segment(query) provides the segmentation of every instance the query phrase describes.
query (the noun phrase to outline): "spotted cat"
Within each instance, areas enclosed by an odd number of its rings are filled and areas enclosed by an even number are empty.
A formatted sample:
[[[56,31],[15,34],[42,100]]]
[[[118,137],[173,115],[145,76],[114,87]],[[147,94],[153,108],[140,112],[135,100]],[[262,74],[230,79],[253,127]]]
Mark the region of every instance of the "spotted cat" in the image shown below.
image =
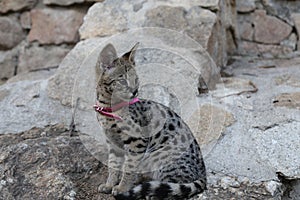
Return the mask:
[[[115,48],[112,44],[107,44],[100,53],[96,67],[96,73],[98,77],[96,89],[97,99],[97,103],[94,107],[97,112],[97,118],[105,130],[109,152],[108,160],[109,174],[106,183],[102,184],[98,187],[99,192],[112,193],[117,200],[153,199],[162,200],[179,200],[188,199],[202,192],[206,189],[206,172],[205,167],[199,146],[188,126],[176,113],[169,108],[159,103],[149,100],[136,98],[138,97],[139,80],[135,68],[135,63],[134,58],[138,43],[131,50],[118,58]]]

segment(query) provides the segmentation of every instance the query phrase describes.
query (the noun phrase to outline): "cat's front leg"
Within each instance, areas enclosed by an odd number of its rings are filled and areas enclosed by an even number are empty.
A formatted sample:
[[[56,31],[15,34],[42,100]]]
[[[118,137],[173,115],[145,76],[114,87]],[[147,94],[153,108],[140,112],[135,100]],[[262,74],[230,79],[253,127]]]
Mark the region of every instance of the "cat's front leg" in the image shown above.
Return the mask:
[[[131,156],[125,155],[125,159],[122,172],[122,177],[120,183],[116,186],[113,187],[112,194],[115,195],[129,191],[134,185],[136,183],[138,176],[138,166],[143,155],[142,153],[141,155],[137,155]]]
[[[108,176],[107,180],[105,184],[100,184],[98,188],[98,191],[103,193],[107,193],[108,194],[112,192],[113,187],[117,185],[120,181],[121,175],[122,166],[124,161],[124,154],[123,154],[112,149],[109,150],[108,165]]]

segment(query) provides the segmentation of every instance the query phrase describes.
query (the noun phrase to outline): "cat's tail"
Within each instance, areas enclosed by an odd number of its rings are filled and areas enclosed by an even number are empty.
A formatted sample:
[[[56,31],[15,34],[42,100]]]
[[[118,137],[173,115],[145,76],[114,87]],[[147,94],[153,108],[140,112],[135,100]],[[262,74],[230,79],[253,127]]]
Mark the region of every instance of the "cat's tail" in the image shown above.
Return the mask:
[[[127,192],[116,195],[115,198],[117,200],[133,200],[146,199],[146,197],[155,197],[155,199],[160,200],[165,200],[169,199],[176,200],[181,200],[188,199],[196,195],[201,193],[205,190],[207,189],[206,186],[206,181],[200,180],[196,180],[195,182],[182,184],[177,183],[173,183],[156,181],[145,182],[139,185],[138,185],[129,191]]]

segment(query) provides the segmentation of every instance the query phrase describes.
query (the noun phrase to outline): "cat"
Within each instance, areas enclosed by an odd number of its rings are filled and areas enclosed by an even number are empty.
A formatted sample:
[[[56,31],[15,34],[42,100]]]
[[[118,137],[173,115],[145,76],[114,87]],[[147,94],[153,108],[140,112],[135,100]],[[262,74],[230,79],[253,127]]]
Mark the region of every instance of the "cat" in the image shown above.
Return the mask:
[[[99,192],[110,193],[118,200],[152,199],[165,200],[169,199],[176,200],[188,199],[206,190],[206,172],[204,163],[199,146],[191,131],[185,122],[173,111],[169,108],[159,103],[149,100],[138,98],[139,80],[136,72],[134,59],[138,44],[138,42],[131,50],[120,57],[117,56],[116,50],[112,44],[107,44],[100,53],[96,66],[96,75],[98,79],[96,87],[96,93],[97,103],[94,107],[97,114],[97,119],[101,124],[105,131],[109,151],[108,160],[108,177],[106,183],[102,184],[98,187]]]

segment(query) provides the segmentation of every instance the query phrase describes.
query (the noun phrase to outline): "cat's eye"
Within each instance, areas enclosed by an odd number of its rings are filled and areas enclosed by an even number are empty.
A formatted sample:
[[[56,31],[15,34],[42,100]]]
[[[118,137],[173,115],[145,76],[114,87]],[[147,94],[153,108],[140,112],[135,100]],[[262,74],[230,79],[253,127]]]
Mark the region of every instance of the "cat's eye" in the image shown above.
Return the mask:
[[[126,79],[120,79],[119,82],[121,84],[127,86],[128,84]]]

